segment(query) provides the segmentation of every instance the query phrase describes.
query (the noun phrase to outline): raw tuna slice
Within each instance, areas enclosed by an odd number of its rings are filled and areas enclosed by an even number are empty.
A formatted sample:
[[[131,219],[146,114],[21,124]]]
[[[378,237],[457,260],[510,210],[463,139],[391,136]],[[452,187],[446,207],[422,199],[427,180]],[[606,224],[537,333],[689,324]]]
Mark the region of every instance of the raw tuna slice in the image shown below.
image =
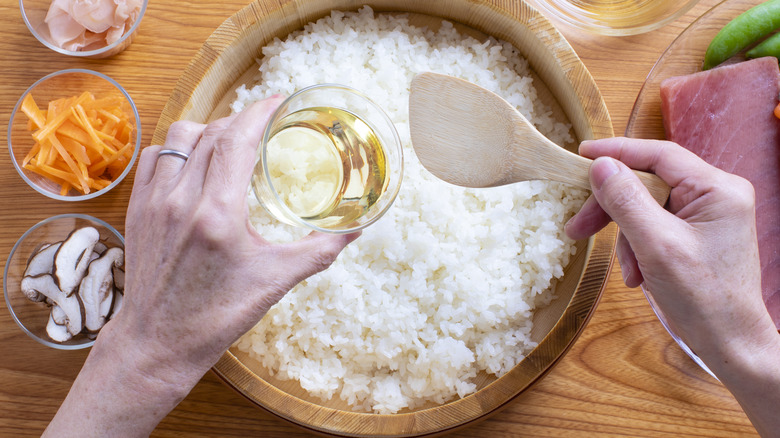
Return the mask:
[[[780,331],[780,121],[772,114],[780,93],[780,71],[777,58],[759,58],[681,77],[667,79],[661,85],[662,110],[667,139],[678,143],[699,155],[708,162],[724,170],[741,176],[751,181],[756,191],[757,227],[762,275],[763,298],[771,316]]]

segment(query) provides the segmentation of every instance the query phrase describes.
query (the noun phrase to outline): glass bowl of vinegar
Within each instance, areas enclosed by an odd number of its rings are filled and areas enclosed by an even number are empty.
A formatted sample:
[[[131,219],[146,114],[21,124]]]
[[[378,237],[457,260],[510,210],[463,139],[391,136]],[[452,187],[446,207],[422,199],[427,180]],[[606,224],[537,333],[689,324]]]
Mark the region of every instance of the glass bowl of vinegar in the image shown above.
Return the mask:
[[[535,4],[544,12],[561,21],[576,28],[596,34],[615,36],[623,36],[644,33],[657,29],[673,21],[692,8],[700,0],[535,0]]]
[[[399,191],[403,173],[403,157],[401,141],[393,123],[382,109],[360,91],[339,84],[321,84],[302,89],[286,99],[272,116],[263,136],[251,182],[252,189],[260,204],[277,220],[292,225],[330,233],[351,233],[364,228],[377,221],[391,206]]]

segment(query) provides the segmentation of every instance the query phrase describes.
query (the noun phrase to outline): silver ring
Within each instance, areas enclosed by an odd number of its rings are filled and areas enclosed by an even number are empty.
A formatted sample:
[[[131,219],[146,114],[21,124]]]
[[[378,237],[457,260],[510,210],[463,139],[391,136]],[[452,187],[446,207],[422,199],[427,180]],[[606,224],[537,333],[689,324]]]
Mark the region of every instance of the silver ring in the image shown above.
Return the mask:
[[[189,157],[189,155],[183,152],[174,150],[167,149],[163,149],[158,152],[158,158],[164,155],[169,155],[181,158],[186,161]]]

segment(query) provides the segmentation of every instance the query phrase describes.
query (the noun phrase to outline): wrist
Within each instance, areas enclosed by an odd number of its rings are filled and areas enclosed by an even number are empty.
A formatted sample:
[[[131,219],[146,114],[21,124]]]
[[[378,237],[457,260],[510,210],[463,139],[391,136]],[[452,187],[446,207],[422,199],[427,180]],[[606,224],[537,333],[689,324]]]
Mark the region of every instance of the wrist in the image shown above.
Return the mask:
[[[765,390],[777,391],[780,384],[780,334],[767,314],[767,318],[761,318],[752,331],[741,333],[736,333],[726,337],[714,336],[709,347],[701,351],[700,356],[723,384],[733,392],[761,392]]]
[[[722,350],[724,355],[717,360],[705,361],[721,382],[732,394],[739,403],[761,436],[773,436],[780,427],[780,417],[777,416],[776,407],[780,405],[780,335],[772,324],[763,335],[745,342],[726,344]]]
[[[156,426],[188,393],[199,380],[200,375],[190,369],[178,369],[170,362],[160,361],[158,357],[166,357],[154,349],[154,343],[128,335],[127,328],[115,319],[104,326],[87,359],[65,400],[43,436],[72,437],[131,436],[149,436]]]
[[[112,362],[121,369],[127,381],[135,379],[135,384],[161,394],[167,394],[178,400],[183,399],[196,384],[207,370],[201,370],[188,363],[178,360],[163,347],[156,344],[153,340],[143,339],[128,334],[133,333],[123,319],[118,318],[105,326],[96,341],[90,354],[90,358],[94,355],[96,361]]]
[[[748,371],[755,367],[754,361],[762,362],[769,358],[780,356],[780,335],[773,321],[762,307],[753,324],[743,324],[739,326],[725,326],[725,331],[714,327],[709,336],[704,337],[696,352],[708,365],[713,371],[720,370],[727,374],[736,369],[744,369]],[[780,360],[776,363],[780,368]]]

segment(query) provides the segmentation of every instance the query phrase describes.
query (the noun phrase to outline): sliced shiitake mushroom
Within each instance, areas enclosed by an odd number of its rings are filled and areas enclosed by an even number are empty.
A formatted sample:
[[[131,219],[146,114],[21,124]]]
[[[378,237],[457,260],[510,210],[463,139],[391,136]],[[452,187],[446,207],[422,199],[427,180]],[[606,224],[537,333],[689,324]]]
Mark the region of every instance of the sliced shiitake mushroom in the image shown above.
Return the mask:
[[[63,309],[59,306],[55,304],[51,308],[50,315],[55,323],[61,325],[65,325],[67,320],[67,316]]]
[[[84,306],[85,312],[85,328],[90,331],[97,331],[104,325],[111,310],[114,293],[114,287],[113,268],[123,266],[124,252],[121,248],[109,248],[101,256],[89,263],[88,271],[82,280],[78,289],[78,293]]]
[[[88,267],[93,250],[100,237],[99,232],[94,227],[84,227],[73,231],[62,243],[56,253],[54,260],[54,276],[61,291],[71,295],[79,285]]]
[[[41,251],[52,245],[51,243],[42,243],[38,245],[31,251],[31,252],[27,260],[27,265],[29,265],[33,257]]]
[[[46,273],[51,274],[53,268],[55,255],[61,244],[61,241],[53,244],[45,246],[31,256],[29,260],[23,276],[34,276]]]
[[[94,227],[85,227],[73,231],[66,240],[50,244],[42,244],[30,254],[22,283],[22,292],[32,301],[42,301],[51,308],[47,325],[47,333],[55,342],[64,342],[79,333],[84,333],[92,340],[108,319],[113,317],[122,306],[124,283],[124,249],[117,247],[109,247],[106,242],[99,240],[99,232]]]
[[[65,325],[69,333],[74,336],[82,331],[83,327],[83,310],[81,302],[77,295],[70,296],[61,290],[56,284],[52,275],[47,274],[43,274],[38,276],[32,276],[24,277],[21,283],[22,291],[28,296],[33,291],[42,295],[49,299],[63,310],[66,316],[66,320]]]
[[[93,252],[97,253],[98,256],[103,254],[108,248],[108,246],[102,241],[98,241],[95,245],[93,249]]]
[[[123,290],[115,289],[114,293],[114,297],[111,310],[109,314],[109,319],[112,319],[121,309],[123,304],[124,298]]]
[[[54,257],[61,243],[62,242],[56,242],[58,243],[43,246],[36,252],[32,254],[28,261],[24,276],[37,276],[43,274],[51,274],[53,269],[54,261]],[[28,292],[36,294],[32,296],[26,294],[27,298],[33,301],[43,301],[45,296],[33,291]]]
[[[64,342],[70,340],[73,336],[68,330],[67,326],[64,324],[57,323],[54,317],[54,313],[51,313],[46,327],[46,331],[50,338],[56,342]]]
[[[114,288],[120,291],[124,291],[124,282],[125,272],[123,268],[118,266],[114,266],[112,270],[114,282]]]

